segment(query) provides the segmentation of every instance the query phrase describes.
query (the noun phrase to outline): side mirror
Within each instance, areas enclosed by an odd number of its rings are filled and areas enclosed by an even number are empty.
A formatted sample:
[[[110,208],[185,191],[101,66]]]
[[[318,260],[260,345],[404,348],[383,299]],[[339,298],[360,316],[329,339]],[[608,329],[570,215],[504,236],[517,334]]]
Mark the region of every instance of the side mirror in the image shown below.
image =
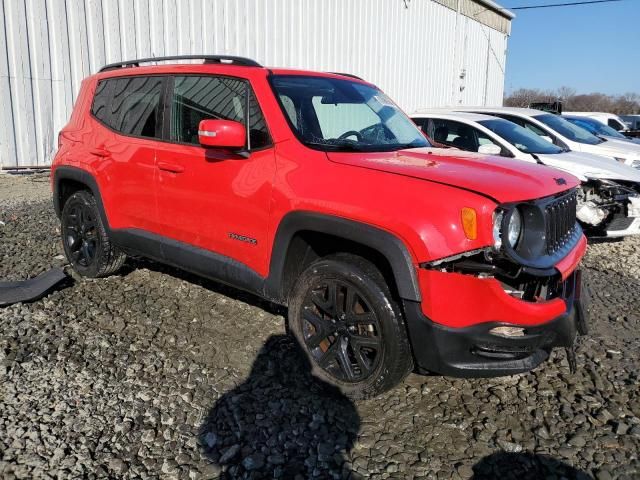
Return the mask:
[[[206,147],[213,147],[239,149],[244,147],[246,143],[246,128],[239,122],[227,120],[220,120],[206,119],[199,122],[198,136],[200,144]]]
[[[487,143],[489,144],[484,144],[479,146],[478,150],[478,154],[479,153],[490,155],[500,155],[502,150],[499,146],[491,143]]]

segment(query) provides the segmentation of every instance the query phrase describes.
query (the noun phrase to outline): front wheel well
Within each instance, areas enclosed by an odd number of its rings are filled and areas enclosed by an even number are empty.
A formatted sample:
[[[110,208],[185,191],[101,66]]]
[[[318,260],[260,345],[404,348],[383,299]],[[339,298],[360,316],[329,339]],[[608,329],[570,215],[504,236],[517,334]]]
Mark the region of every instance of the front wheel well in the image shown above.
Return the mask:
[[[284,302],[288,303],[290,293],[298,277],[310,264],[320,258],[340,253],[352,254],[363,258],[372,263],[380,272],[383,276],[393,297],[398,299],[399,295],[392,267],[388,259],[380,252],[366,245],[334,235],[312,231],[299,231],[292,237],[287,250],[282,279],[281,290]]]

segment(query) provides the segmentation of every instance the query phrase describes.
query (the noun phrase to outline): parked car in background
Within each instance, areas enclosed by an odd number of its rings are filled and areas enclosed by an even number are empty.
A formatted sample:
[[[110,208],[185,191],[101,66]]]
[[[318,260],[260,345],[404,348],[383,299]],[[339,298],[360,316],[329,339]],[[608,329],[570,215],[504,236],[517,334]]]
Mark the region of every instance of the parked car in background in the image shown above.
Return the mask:
[[[631,130],[640,131],[640,115],[622,115],[621,117],[627,126],[629,130]]]
[[[563,118],[576,125],[587,130],[591,133],[599,137],[609,140],[619,140],[633,143],[640,144],[640,138],[629,138],[618,131],[596,119],[590,117],[586,117],[569,115],[563,115]]]
[[[577,116],[591,118],[595,119],[605,124],[610,127],[619,132],[623,132],[629,130],[628,126],[626,124],[622,118],[615,114],[608,113],[604,112],[577,112],[565,111],[561,113],[564,115]]]
[[[539,110],[507,107],[461,107],[454,110],[486,114],[506,119],[528,129],[552,143],[566,150],[590,153],[606,156],[614,159],[621,163],[640,169],[640,145],[616,140],[604,140],[592,134],[588,131],[569,122],[560,116],[552,113],[543,112]]]
[[[62,129],[51,173],[54,207],[60,217],[63,248],[74,270],[91,278],[112,274],[122,266],[127,254],[146,256],[240,288],[288,307],[288,326],[309,359],[314,375],[354,398],[372,397],[395,386],[412,370],[470,377],[505,375],[531,370],[546,359],[554,347],[572,347],[577,331],[586,332],[579,264],[586,250],[586,239],[574,215],[579,179],[546,167],[465,152],[432,148],[417,127],[381,90],[369,83],[346,75],[263,67],[250,59],[207,55],[200,64],[143,64],[185,59],[181,56],[117,63],[84,80],[69,123]]]
[[[441,143],[469,151],[514,158],[531,163],[539,163],[565,171],[579,178],[582,183],[577,204],[577,217],[587,233],[596,236],[618,237],[640,234],[640,171],[610,158],[583,152],[568,151],[547,141],[530,130],[508,120],[487,115],[436,110],[413,113],[411,118],[427,134]]]

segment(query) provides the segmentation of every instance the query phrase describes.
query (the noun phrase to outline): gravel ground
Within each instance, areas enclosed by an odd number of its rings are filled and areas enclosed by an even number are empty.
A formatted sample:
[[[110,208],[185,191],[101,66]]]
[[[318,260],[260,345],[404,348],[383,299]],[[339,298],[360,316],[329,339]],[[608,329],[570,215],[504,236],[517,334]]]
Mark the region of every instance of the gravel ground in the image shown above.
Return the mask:
[[[73,279],[41,301],[0,308],[0,478],[259,478],[538,479],[639,479],[640,471],[640,238],[620,242],[592,244],[585,262],[593,295],[591,334],[579,341],[577,374],[569,374],[564,352],[556,352],[549,361],[531,373],[498,379],[471,380],[411,375],[400,387],[376,399],[356,404],[311,380],[306,362],[286,335],[283,311],[251,296],[147,261],[130,261],[123,274],[102,280]],[[57,219],[52,211],[46,177],[0,175],[0,279],[22,279],[63,263]]]

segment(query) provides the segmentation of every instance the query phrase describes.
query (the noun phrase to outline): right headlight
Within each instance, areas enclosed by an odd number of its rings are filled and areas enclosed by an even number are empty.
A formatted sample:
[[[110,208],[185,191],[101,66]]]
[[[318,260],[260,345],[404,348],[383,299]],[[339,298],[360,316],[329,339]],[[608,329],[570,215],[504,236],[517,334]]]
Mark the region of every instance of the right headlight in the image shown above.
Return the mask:
[[[640,160],[633,160],[631,166],[637,169],[640,169]]]

